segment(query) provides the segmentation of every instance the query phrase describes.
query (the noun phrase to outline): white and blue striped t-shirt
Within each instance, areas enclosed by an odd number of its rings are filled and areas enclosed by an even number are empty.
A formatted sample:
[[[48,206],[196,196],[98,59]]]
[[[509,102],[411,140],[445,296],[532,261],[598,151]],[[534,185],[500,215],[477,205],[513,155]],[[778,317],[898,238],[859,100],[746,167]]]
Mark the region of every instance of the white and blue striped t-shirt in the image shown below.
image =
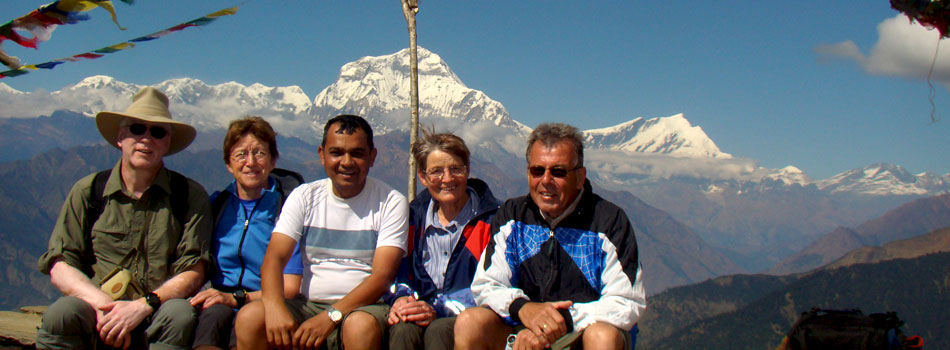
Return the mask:
[[[334,301],[343,297],[370,275],[375,249],[384,246],[392,246],[407,251],[408,202],[404,196],[381,181],[368,177],[363,190],[356,196],[346,199],[340,198],[333,193],[331,180],[324,179],[299,186],[288,196],[274,230],[292,238],[300,244],[304,269],[302,277],[301,293],[308,296],[311,301]]]

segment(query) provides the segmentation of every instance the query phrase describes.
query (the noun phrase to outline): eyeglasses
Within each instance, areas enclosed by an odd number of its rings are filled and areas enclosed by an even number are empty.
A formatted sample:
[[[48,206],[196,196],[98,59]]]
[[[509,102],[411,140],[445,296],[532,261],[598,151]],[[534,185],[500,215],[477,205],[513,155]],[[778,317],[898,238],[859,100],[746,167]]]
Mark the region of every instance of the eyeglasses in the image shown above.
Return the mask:
[[[430,181],[436,181],[441,179],[447,173],[454,177],[464,176],[467,168],[464,165],[462,166],[436,167],[428,169],[426,172],[426,175]]]
[[[168,130],[161,126],[155,125],[150,127],[144,124],[137,123],[129,125],[129,130],[133,135],[140,136],[144,134],[147,130],[153,138],[158,139],[162,139],[168,134]]]
[[[244,150],[238,151],[231,154],[231,160],[239,162],[243,162],[247,160],[249,156],[253,156],[256,159],[263,159],[267,157],[268,153],[261,149],[256,149],[250,151]]]
[[[550,171],[552,177],[558,178],[563,178],[567,176],[568,172],[576,170],[582,168],[582,166],[578,166],[570,169],[565,168],[556,166],[555,167],[547,168],[540,166],[533,166],[528,168],[529,174],[533,177],[543,177],[546,172]]]

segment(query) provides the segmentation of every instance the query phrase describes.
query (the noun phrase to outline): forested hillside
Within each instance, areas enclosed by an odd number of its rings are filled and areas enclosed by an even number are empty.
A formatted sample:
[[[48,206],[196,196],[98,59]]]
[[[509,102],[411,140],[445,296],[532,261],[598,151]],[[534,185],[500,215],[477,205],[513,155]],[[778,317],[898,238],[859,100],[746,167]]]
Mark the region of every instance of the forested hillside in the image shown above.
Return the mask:
[[[783,281],[783,277],[761,277],[748,279],[749,284],[740,283],[733,285],[736,289],[718,290],[724,282],[703,284],[672,290],[648,301],[654,313],[668,312],[685,303],[695,308],[708,308],[715,303],[687,302],[691,300],[725,300],[734,304],[743,297],[739,289],[751,289],[749,303],[743,307],[711,317],[677,325],[664,314],[644,322],[640,346],[651,349],[771,349],[778,345],[785,333],[802,312],[814,307],[833,309],[859,308],[866,313],[894,311],[905,321],[904,333],[923,336],[927,349],[950,349],[950,315],[945,311],[950,302],[950,253],[938,253],[912,259],[900,259],[819,271],[794,280]],[[651,322],[666,329],[675,328],[668,337],[659,337],[665,330],[657,330]],[[779,286],[756,299],[755,293]],[[673,298],[674,293],[685,294]]]

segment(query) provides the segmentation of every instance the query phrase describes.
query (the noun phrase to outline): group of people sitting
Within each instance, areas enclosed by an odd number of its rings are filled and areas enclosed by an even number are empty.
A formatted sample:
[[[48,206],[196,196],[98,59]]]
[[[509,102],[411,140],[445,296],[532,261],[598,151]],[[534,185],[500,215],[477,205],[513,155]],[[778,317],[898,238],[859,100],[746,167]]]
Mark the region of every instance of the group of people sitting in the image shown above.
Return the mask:
[[[380,349],[520,349],[567,348],[612,349],[633,348],[635,325],[646,304],[634,231],[623,210],[593,193],[584,168],[582,139],[577,129],[565,124],[542,124],[532,132],[526,148],[528,195],[499,202],[485,182],[471,177],[470,151],[458,135],[428,131],[411,148],[424,189],[411,203],[392,187],[368,175],[377,155],[371,126],[360,116],[340,115],[326,122],[318,153],[327,178],[305,183],[299,174],[276,168],[279,155],[275,131],[262,117],[247,117],[231,122],[223,143],[223,161],[234,179],[225,189],[209,196],[200,184],[164,167],[163,158],[186,148],[196,136],[195,128],[172,118],[167,96],[149,86],[136,94],[125,112],[98,112],[95,124],[106,141],[122,151],[115,167],[81,178],[68,193],[38,267],[64,295],[45,311],[36,344],[39,349],[149,348],[154,349]]]

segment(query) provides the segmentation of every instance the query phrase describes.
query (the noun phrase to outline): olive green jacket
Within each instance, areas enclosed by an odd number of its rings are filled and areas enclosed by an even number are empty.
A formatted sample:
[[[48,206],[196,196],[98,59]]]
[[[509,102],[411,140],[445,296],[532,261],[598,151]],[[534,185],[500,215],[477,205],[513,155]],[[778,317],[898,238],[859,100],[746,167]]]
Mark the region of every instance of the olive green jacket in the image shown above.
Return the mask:
[[[92,199],[93,174],[80,179],[68,193],[51,235],[48,250],[39,259],[38,265],[41,272],[48,274],[57,258],[85,273],[97,287],[103,278],[118,267],[129,269],[133,276],[132,287],[126,295],[127,299],[134,299],[154,290],[174,276],[190,269],[200,261],[204,261],[206,267],[210,265],[210,241],[212,226],[208,196],[202,186],[189,178],[188,208],[184,225],[179,225],[171,210],[170,183],[170,173],[163,167],[157,175],[153,183],[138,200],[134,199],[123,188],[120,172],[121,161],[114,166],[103,192],[103,212],[95,223],[88,222],[86,212]],[[87,231],[91,232],[91,241],[84,236]],[[84,230],[85,225],[93,225],[91,230]]]

